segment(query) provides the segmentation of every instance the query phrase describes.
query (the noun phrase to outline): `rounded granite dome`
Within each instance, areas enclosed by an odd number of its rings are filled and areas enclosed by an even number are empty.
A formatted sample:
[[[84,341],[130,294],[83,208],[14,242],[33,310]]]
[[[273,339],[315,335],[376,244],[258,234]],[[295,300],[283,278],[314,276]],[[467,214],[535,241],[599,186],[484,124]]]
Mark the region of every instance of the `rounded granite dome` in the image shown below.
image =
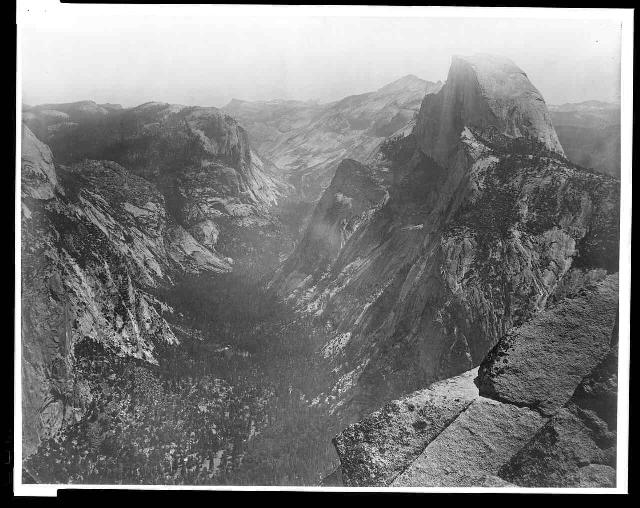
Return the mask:
[[[528,137],[536,139],[552,151],[564,155],[563,150],[551,121],[550,115],[543,97],[520,68],[509,59],[492,55],[480,54],[467,57],[453,56],[446,84],[439,93],[426,96],[419,115],[416,128],[417,138],[422,151],[444,165],[459,141],[461,132],[467,127],[483,130],[493,129],[509,137]]]

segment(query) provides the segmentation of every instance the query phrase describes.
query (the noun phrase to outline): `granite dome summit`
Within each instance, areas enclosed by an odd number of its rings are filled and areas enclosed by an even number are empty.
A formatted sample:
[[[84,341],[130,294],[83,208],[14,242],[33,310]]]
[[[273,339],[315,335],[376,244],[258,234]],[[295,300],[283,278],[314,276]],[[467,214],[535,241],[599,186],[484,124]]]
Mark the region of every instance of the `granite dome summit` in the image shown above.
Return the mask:
[[[563,151],[553,126],[543,97],[530,81],[525,73],[510,60],[502,57],[482,54],[468,57],[454,55],[445,86],[436,94],[427,96],[422,105],[420,116],[416,129],[416,135],[422,150],[440,163],[446,159],[455,145],[464,127],[476,127],[485,130],[490,129],[510,137],[527,137],[540,141],[550,150],[563,156]]]

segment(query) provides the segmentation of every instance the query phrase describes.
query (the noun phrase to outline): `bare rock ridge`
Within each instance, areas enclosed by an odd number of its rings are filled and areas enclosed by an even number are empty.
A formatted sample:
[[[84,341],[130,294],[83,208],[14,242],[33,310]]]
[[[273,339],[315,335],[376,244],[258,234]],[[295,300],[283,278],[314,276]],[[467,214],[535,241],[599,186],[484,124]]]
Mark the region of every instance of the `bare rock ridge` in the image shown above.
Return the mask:
[[[617,274],[584,287],[579,293],[539,314],[529,322],[504,336],[480,367],[459,376],[438,383],[387,405],[345,430],[333,440],[341,462],[340,474],[345,486],[403,486],[407,487],[486,486],[606,487],[615,485],[615,373],[617,302]],[[507,397],[496,388],[496,384],[510,392]],[[565,327],[571,322],[571,333]]]
[[[331,386],[315,399],[348,425],[385,403],[439,380],[452,377],[479,366],[501,337],[578,292],[579,288],[617,271],[618,227],[619,181],[575,166],[564,158],[543,102],[522,71],[509,62],[488,58],[454,59],[449,79],[440,92],[426,95],[413,132],[396,135],[380,146],[379,154],[370,165],[371,174],[389,173],[386,189],[389,198],[372,206],[355,227],[321,273],[300,267],[312,265],[314,229],[323,228],[324,216],[320,204],[305,236],[272,285],[304,315],[311,316],[329,330],[326,342],[319,347],[316,364],[333,374]],[[544,419],[536,409],[505,409],[506,420],[524,412],[539,423],[531,427],[513,428],[514,435],[527,436]],[[494,401],[475,404],[480,415],[503,402]],[[320,203],[332,202],[338,180],[327,189]],[[564,390],[571,390],[587,372],[579,369]],[[576,337],[567,345],[567,353],[581,347]],[[594,362],[599,360],[603,351],[593,344]],[[509,448],[500,457],[512,456]]]
[[[164,196],[155,185],[133,174],[115,162],[87,160],[66,166],[56,166],[49,148],[35,137],[27,127],[23,127],[22,154],[22,303],[24,414],[24,457],[33,452],[41,440],[52,436],[91,404],[91,395],[85,388],[74,384],[72,367],[75,348],[84,341],[96,341],[111,351],[154,363],[154,349],[161,345],[177,344],[177,340],[166,319],[173,311],[155,295],[163,288],[172,284],[182,273],[226,273],[232,268],[217,252],[201,244],[168,214]]]
[[[531,83],[524,72],[508,59],[489,55],[476,55],[469,57],[457,56],[453,58],[445,86],[436,94],[425,97],[415,132],[423,152],[443,165],[457,145],[460,134],[465,126],[488,132],[493,131],[511,137],[528,137],[540,141],[550,150],[559,154],[563,152],[544,101],[540,93]]]

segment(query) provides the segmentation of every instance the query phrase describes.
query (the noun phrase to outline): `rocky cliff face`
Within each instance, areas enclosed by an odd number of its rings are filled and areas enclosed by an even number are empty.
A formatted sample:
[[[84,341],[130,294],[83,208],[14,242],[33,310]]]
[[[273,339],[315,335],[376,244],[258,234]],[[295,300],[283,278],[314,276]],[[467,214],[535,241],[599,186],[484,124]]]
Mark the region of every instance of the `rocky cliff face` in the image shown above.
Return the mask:
[[[387,401],[435,381],[459,374],[480,364],[489,350],[512,328],[521,325],[567,294],[571,285],[617,269],[617,245],[619,184],[616,180],[575,167],[564,158],[542,99],[523,73],[511,63],[478,57],[454,60],[447,83],[438,94],[426,95],[413,133],[388,141],[381,153],[393,176],[388,200],[357,226],[323,274],[306,277],[284,274],[284,280],[299,282],[289,295],[302,314],[312,315],[328,329],[329,339],[320,348],[317,361],[333,372],[333,386],[315,399],[349,421]],[[309,251],[301,244],[296,253]]]
[[[341,160],[348,158],[364,162],[375,154],[380,144],[387,138],[411,123],[424,95],[438,90],[443,84],[425,81],[410,74],[373,92],[347,97],[334,103],[320,105],[291,101],[275,103],[250,103],[233,101],[224,109],[235,115],[248,128],[252,138],[259,144],[261,153],[279,168],[304,199],[316,200],[329,183]]]
[[[58,181],[53,161],[53,157],[49,147],[40,142],[28,128],[23,127],[22,134],[23,139],[22,162],[22,192],[23,196],[34,199],[46,200],[54,197],[56,188],[58,187]]]
[[[475,369],[388,404],[338,435],[334,441],[341,461],[339,476],[345,485],[362,486],[442,487],[451,486],[524,487],[615,487],[615,445],[617,322],[617,275],[611,275],[585,285],[560,303],[553,305],[522,326],[514,329],[498,343],[481,365],[479,372]]]
[[[74,384],[74,349],[84,341],[95,341],[119,355],[131,356],[149,362],[155,362],[154,349],[160,344],[173,344],[178,341],[165,319],[172,310],[157,297],[158,293],[186,273],[222,273],[232,270],[227,261],[214,250],[200,243],[168,214],[165,198],[155,185],[129,172],[115,162],[91,161],[56,167],[50,150],[24,126],[22,146],[22,274],[23,390],[24,456],[33,452],[41,440],[53,435],[67,422],[80,415],[91,402],[87,387]]]
[[[281,295],[285,295],[305,279],[319,278],[335,261],[341,250],[351,235],[371,214],[376,207],[382,205],[388,197],[384,173],[375,174],[367,167],[353,160],[346,159],[341,162],[331,183],[318,203],[311,218],[309,227],[294,252],[278,271],[272,285],[277,288]]]

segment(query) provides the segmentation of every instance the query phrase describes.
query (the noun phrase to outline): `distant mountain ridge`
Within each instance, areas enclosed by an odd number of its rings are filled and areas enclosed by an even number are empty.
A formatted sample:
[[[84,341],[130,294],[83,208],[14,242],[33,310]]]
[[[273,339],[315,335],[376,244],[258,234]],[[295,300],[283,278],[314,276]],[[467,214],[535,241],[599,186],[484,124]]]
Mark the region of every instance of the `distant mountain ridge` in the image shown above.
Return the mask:
[[[283,172],[283,176],[300,192],[304,199],[315,200],[329,183],[340,161],[347,158],[363,162],[374,156],[381,143],[388,137],[407,126],[415,115],[425,94],[435,92],[442,86],[441,82],[429,82],[412,75],[408,75],[384,86],[376,91],[352,96],[324,105],[291,101],[273,102],[232,102],[223,108],[245,125],[260,152]]]
[[[610,109],[620,107],[620,102],[611,102],[596,100],[590,100],[576,103],[566,103],[559,105],[549,105],[549,111],[580,111],[597,110]]]
[[[551,117],[559,138],[568,158],[576,163],[602,173],[619,178],[621,169],[621,133],[620,129],[621,115],[620,104],[597,101],[586,101],[579,103],[571,103],[549,106]]]

